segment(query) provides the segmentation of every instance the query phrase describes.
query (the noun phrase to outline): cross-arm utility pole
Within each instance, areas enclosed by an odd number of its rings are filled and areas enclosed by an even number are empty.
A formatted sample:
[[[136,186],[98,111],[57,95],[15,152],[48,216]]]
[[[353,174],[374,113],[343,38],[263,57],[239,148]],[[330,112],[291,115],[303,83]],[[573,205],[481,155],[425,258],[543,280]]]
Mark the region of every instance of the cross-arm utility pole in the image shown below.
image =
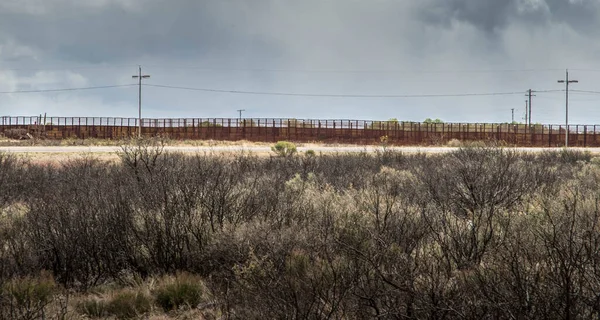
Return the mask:
[[[239,120],[241,124],[242,118],[242,112],[246,111],[244,110],[246,109],[240,109],[236,111],[239,112]]]
[[[565,80],[558,80],[558,83],[565,83],[566,87],[566,117],[565,144],[565,148],[568,148],[569,124],[568,126],[568,98],[569,84],[572,83],[578,83],[578,80],[569,80],[569,76],[568,69],[566,71],[566,76]]]
[[[528,102],[529,101],[525,100],[525,117],[524,117],[526,125],[528,122],[528,111],[529,109]]]
[[[138,75],[135,75],[131,77],[139,80],[138,85],[139,83],[139,95],[138,100],[139,104],[138,111],[138,137],[142,137],[142,84],[142,79],[150,78],[150,75],[143,75],[141,65],[139,67],[139,71]]]
[[[530,88],[527,92],[526,96],[528,96],[528,109],[526,109],[528,114],[528,116],[526,116],[526,124],[528,124],[528,126],[531,126],[532,107],[532,97],[535,96],[533,93],[536,92],[531,89]]]

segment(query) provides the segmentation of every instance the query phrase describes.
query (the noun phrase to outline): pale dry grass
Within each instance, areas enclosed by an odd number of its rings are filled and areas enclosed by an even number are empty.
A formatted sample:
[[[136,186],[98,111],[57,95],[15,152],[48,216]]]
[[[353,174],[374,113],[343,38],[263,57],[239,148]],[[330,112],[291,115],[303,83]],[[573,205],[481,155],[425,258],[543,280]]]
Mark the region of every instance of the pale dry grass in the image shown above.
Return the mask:
[[[114,283],[105,284],[91,289],[86,292],[76,294],[71,297],[68,306],[68,312],[71,316],[70,319],[90,319],[89,315],[82,308],[82,304],[92,301],[100,302],[104,310],[111,314],[106,308],[112,299],[118,298],[120,294],[129,292],[143,295],[145,300],[150,304],[150,308],[133,318],[140,319],[167,320],[174,319],[215,319],[219,318],[218,305],[213,302],[208,292],[204,292],[201,303],[197,307],[187,308],[181,308],[176,310],[165,312],[161,307],[157,295],[157,289],[165,285],[173,283],[177,279],[184,281],[195,281],[202,283],[202,279],[196,276],[183,274],[173,276],[151,277],[145,280],[137,278],[125,279],[125,283],[129,283],[124,286]],[[203,290],[207,290],[202,284]],[[114,319],[114,315],[108,318]]]
[[[0,136],[0,146],[119,146],[130,143],[127,139],[119,139],[115,140],[105,139],[73,139],[71,138],[58,140],[44,139],[20,140],[10,139]],[[245,147],[266,146],[272,146],[277,142],[260,142],[244,140],[233,141],[211,140],[186,140],[164,139],[165,145],[170,146],[196,146],[201,147],[224,146],[241,146]],[[354,146],[354,144],[335,143],[331,143],[316,141],[302,143],[298,142],[293,142],[299,147],[311,147],[324,146],[337,147]],[[372,146],[380,144],[373,143]]]
[[[76,160],[80,160],[85,158],[89,158],[106,163],[120,163],[121,159],[118,152],[83,152],[76,151],[72,152],[17,152],[11,153],[27,159],[29,163],[36,165],[48,165],[58,167],[65,163]],[[259,157],[267,157],[275,155],[271,152],[254,152],[234,150],[224,150],[222,151],[215,151],[194,153],[192,152],[185,154],[192,156],[197,154],[202,155],[219,157],[232,158],[239,156],[241,154],[246,154]]]
[[[23,153],[15,152],[16,155],[23,157],[33,164],[40,165],[47,165],[58,166],[64,163],[75,160],[80,160],[86,158],[91,158],[102,162],[111,163],[116,163],[120,161],[118,154],[114,152],[105,152],[107,153],[99,152],[96,153],[82,152],[23,152]]]

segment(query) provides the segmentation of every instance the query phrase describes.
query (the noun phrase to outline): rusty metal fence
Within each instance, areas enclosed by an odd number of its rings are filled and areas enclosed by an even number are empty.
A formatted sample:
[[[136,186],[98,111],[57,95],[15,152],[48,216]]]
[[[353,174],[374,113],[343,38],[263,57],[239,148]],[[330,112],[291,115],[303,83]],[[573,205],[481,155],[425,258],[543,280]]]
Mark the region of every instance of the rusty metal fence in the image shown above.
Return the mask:
[[[384,140],[393,145],[443,145],[454,139],[461,141],[493,141],[507,145],[543,147],[559,147],[565,144],[565,125],[534,125],[487,123],[423,123],[391,121],[294,119],[282,119],[248,118],[244,119],[228,118],[180,118],[178,119],[142,119],[142,136],[166,136],[173,139],[220,140],[243,140],[267,142],[286,140],[301,142],[320,142],[362,144],[378,144]],[[23,130],[40,135],[48,139],[65,139],[69,138],[88,139],[120,139],[138,136],[138,118],[88,117],[13,117],[5,116],[0,118],[0,133],[6,135],[13,130]],[[600,147],[600,125],[569,125],[569,146]]]

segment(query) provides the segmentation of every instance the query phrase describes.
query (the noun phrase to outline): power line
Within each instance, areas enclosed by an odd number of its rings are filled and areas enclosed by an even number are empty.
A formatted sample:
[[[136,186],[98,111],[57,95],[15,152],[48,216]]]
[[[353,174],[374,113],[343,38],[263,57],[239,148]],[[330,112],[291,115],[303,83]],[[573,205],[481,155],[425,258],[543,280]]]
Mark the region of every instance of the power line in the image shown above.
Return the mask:
[[[266,68],[226,68],[199,66],[179,66],[157,65],[147,65],[145,67],[161,69],[178,69],[193,70],[216,71],[239,72],[261,72],[284,73],[333,73],[380,74],[400,74],[404,73],[441,74],[464,73],[511,73],[522,72],[526,73],[535,72],[550,72],[564,70],[562,69],[549,68],[543,69],[474,69],[452,70],[420,70],[376,69],[357,69],[353,70],[335,69],[288,69]]]
[[[582,93],[583,93],[600,94],[600,91],[596,91],[582,90],[570,90],[571,92]]]
[[[136,65],[108,65],[104,66],[89,66],[57,67],[50,67],[32,68],[28,67],[20,68],[4,68],[0,66],[0,70],[5,71],[66,71],[70,70],[99,69],[106,69],[125,68],[136,67]]]
[[[539,68],[507,69],[467,69],[445,70],[422,70],[408,69],[404,70],[396,69],[295,69],[273,68],[236,68],[197,66],[165,65],[146,65],[146,67],[161,69],[184,69],[214,71],[249,72],[297,73],[356,73],[360,74],[377,73],[401,74],[402,73],[444,74],[461,73],[525,73],[561,71],[565,69],[553,68]],[[137,67],[137,65],[93,65],[91,66],[81,66],[41,67],[37,68],[33,67],[4,68],[0,66],[0,70],[7,71],[46,71],[69,70],[96,69],[124,68]],[[577,71],[600,72],[600,69],[589,69],[582,68],[578,69],[570,69]]]
[[[132,86],[136,86],[138,84],[129,84],[125,85],[118,85],[100,86],[88,87],[70,88],[52,89],[30,90],[5,91],[0,91],[0,94],[11,94],[32,93],[36,93],[59,92],[76,91],[87,90],[106,89],[113,88],[128,87]]]
[[[566,90],[562,89],[554,89],[550,90],[536,90],[533,92],[540,93],[554,93],[563,92]]]
[[[506,92],[478,93],[446,94],[418,94],[396,95],[380,95],[346,94],[324,94],[302,93],[270,92],[248,91],[201,88],[195,88],[175,86],[148,84],[142,84],[146,86],[161,88],[208,92],[222,93],[237,94],[258,95],[283,96],[310,97],[320,97],[343,98],[425,98],[448,97],[461,97],[484,96],[497,96],[518,95],[522,94],[522,91]],[[543,91],[537,91],[540,92],[546,92],[563,91],[561,90],[547,90]]]
[[[589,102],[594,101],[600,101],[600,97],[598,95],[590,94],[582,94],[572,93],[570,89],[569,92],[569,97],[570,95],[569,101]],[[538,96],[537,99],[541,99],[551,101],[560,101],[564,102],[564,96],[560,97]],[[571,97],[576,96],[581,97],[579,98],[573,98]],[[595,96],[597,98],[591,98]],[[589,97],[590,98],[585,98],[585,97]]]
[[[600,69],[569,69],[572,70],[576,71],[591,72],[600,72]]]

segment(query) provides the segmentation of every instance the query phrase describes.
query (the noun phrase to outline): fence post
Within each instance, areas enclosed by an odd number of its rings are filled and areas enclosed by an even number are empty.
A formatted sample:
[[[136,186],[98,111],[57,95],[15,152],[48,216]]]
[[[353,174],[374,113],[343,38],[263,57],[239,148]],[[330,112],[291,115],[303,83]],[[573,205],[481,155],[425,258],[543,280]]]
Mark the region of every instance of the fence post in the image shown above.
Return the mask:
[[[445,123],[440,124],[442,125],[442,130],[441,135],[440,144],[445,144]],[[436,135],[437,133],[437,126],[436,128]]]
[[[541,139],[540,146],[542,146],[543,148],[544,144],[544,140],[543,142],[544,136],[544,127],[542,124],[541,129]],[[536,145],[537,147],[537,144]]]
[[[533,146],[534,144],[535,130],[535,126],[534,124],[533,128],[530,126],[528,126],[529,134],[529,142],[530,146]]]
[[[264,125],[265,127],[264,131],[265,135],[265,142],[271,141],[269,139],[269,128],[268,119],[264,119],[265,123]]]
[[[336,128],[336,120],[333,120],[333,131],[334,139],[337,141],[335,142],[339,142],[339,139]]]

